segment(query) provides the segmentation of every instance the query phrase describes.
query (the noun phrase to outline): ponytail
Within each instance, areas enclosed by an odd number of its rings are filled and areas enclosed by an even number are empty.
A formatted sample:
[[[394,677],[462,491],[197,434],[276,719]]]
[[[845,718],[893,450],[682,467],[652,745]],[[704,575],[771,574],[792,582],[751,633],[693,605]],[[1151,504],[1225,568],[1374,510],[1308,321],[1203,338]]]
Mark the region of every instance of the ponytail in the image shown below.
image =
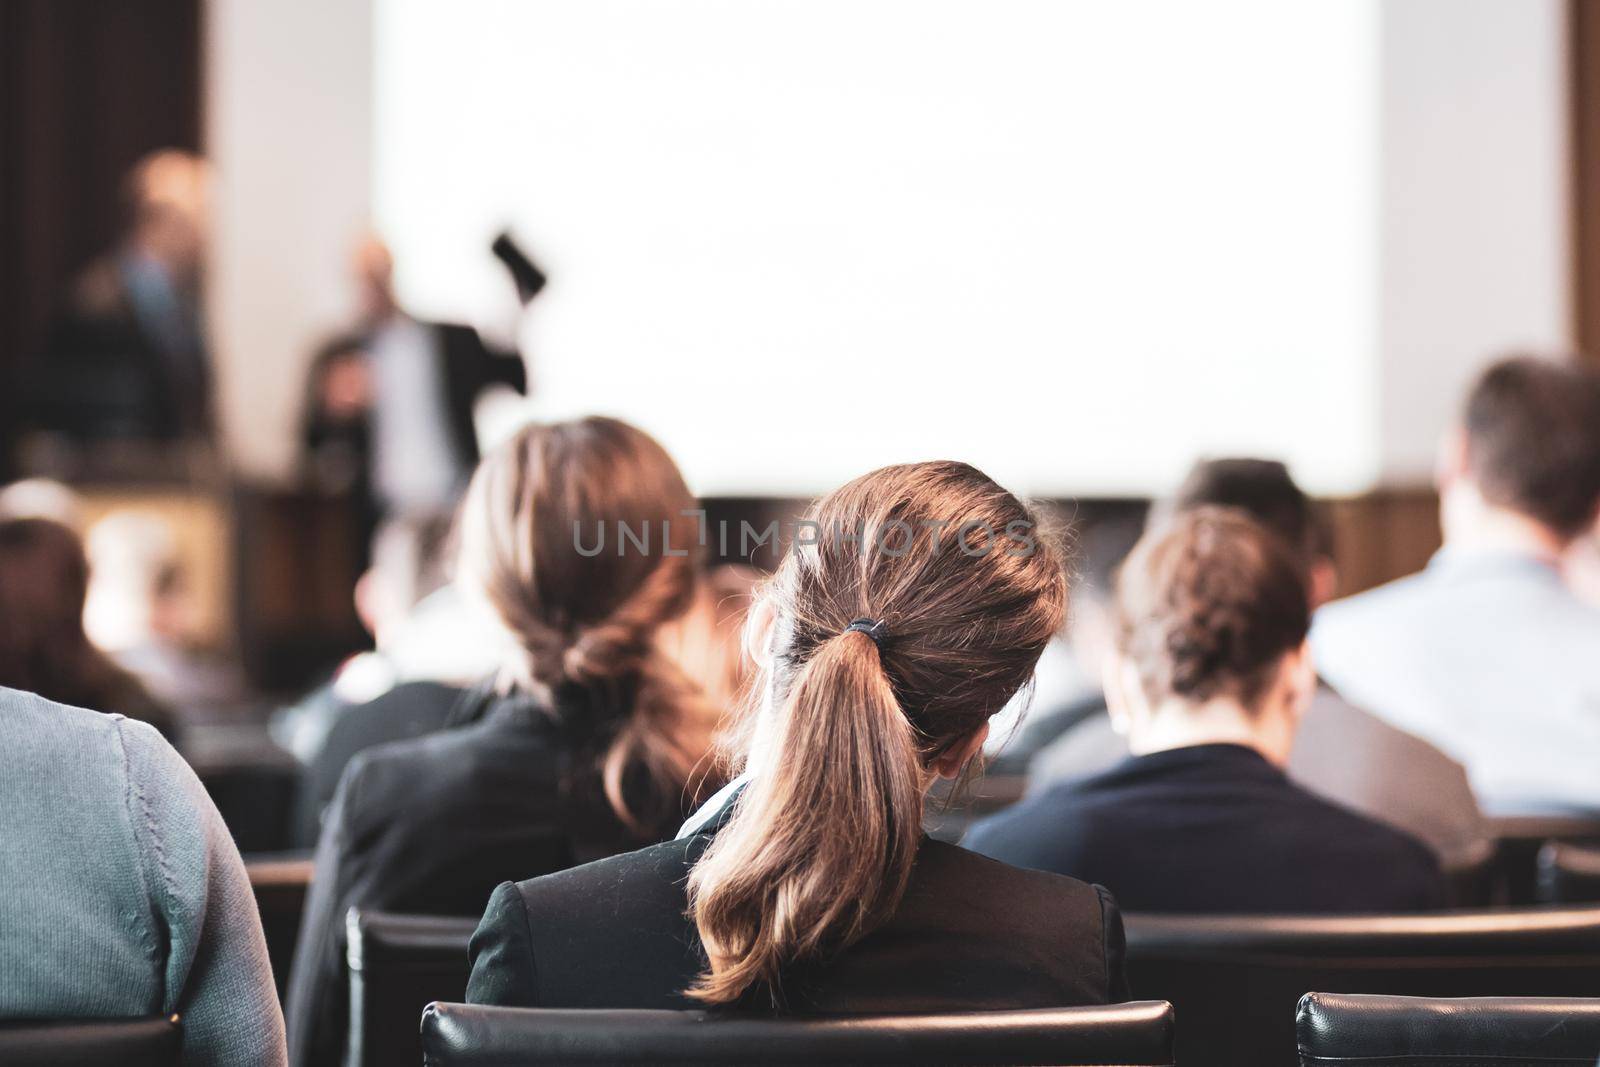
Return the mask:
[[[730,1005],[759,990],[778,1000],[783,972],[790,965],[816,960],[851,945],[890,917],[906,890],[922,832],[923,770],[918,733],[903,713],[871,635],[850,630],[823,641],[795,675],[777,715],[773,750],[781,756],[743,789],[731,819],[695,865],[689,881],[690,908],[710,965],[686,994],[710,1005]]]

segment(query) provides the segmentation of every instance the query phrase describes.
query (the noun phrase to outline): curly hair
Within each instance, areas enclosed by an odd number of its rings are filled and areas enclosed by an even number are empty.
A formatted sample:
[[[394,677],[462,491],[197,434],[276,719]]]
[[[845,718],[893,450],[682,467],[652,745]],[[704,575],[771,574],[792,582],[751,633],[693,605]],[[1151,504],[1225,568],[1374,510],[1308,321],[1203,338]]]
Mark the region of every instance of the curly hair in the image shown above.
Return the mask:
[[[1115,610],[1115,639],[1119,651],[1136,666],[1145,695],[1154,702],[1172,697],[1198,703],[1226,694],[1252,708],[1265,692],[1283,655],[1304,642],[1311,619],[1303,572],[1291,550],[1277,537],[1236,509],[1203,507],[1179,513],[1147,533],[1125,563],[1118,580]]]

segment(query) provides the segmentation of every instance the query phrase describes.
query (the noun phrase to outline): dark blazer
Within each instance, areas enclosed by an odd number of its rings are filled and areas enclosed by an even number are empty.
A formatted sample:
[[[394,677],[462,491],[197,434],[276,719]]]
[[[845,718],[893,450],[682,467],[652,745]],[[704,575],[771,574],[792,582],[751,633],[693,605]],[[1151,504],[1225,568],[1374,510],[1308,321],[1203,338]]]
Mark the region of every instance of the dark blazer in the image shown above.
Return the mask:
[[[418,737],[443,729],[451,720],[452,711],[463,701],[474,696],[463,689],[431,681],[413,681],[400,684],[370,701],[355,706],[339,705],[327,707],[326,714],[334,718],[322,744],[301,773],[291,834],[293,848],[313,848],[319,839],[324,812],[332,802],[345,769],[358,753],[382,744]]]
[[[447,430],[454,447],[455,457],[464,470],[470,470],[480,459],[473,419],[473,408],[480,394],[491,385],[504,384],[520,394],[527,392],[526,366],[518,353],[491,350],[472,327],[446,323],[423,324],[435,335],[435,350],[441,365],[439,380],[444,383]],[[372,438],[369,417],[342,422],[323,417],[317,400],[320,382],[333,355],[324,357],[311,367],[302,435],[305,448],[310,456],[330,447],[349,454],[358,466],[364,486]]]
[[[1338,913],[1422,910],[1442,906],[1445,887],[1436,856],[1417,839],[1338,806],[1299,787],[1253,749],[1233,744],[1210,744],[1131,757],[1109,771],[1082,780],[1065,782],[973,826],[963,844],[977,852],[1021,866],[1067,874],[1105,884],[1129,912]]]
[[[1116,904],[1104,890],[1071,879],[1019,870],[925,837],[904,899],[892,919],[828,963],[786,975],[781,996],[789,1011],[846,1014],[960,1011],[1100,1004],[1125,999],[1123,930]],[[511,1006],[681,1009],[701,1006],[681,993],[705,967],[696,928],[686,915],[685,883],[691,867],[731,814],[731,800],[699,830],[673,841],[556,874],[498,887],[472,940],[469,1002]]]
[[[178,294],[165,332],[141,314],[128,287],[119,256],[106,256],[92,263],[76,281],[69,298],[52,323],[40,365],[35,372],[30,422],[42,429],[56,431],[78,440],[128,439],[158,441],[209,437],[212,429],[211,374],[192,294]]]
[[[286,1001],[291,1063],[302,1065],[339,1064],[344,1047],[349,1011],[345,967],[345,917],[351,907],[425,914],[480,916],[495,886],[509,878],[551,871],[635,847],[647,840],[625,829],[602,803],[591,802],[587,791],[569,787],[572,767],[588,758],[581,738],[556,715],[526,697],[490,700],[480,718],[463,726],[364,750],[351,760],[325,817]]]

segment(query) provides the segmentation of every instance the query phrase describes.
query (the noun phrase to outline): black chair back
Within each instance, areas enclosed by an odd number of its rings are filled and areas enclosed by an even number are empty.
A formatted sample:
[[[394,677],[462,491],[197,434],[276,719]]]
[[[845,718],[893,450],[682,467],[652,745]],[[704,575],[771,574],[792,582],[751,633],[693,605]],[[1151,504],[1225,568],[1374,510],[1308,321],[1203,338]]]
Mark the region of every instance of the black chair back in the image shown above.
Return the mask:
[[[1131,1003],[1111,1006],[920,1016],[793,1018],[715,1016],[696,1011],[524,1009],[431,1004],[422,1019],[424,1062],[429,1067],[506,1067],[547,1063],[850,1064],[894,1064],[1075,1065],[1112,1064],[1139,1067],[1172,1065],[1174,1016],[1170,1004]]]
[[[1600,1000],[1564,998],[1479,998],[1451,999],[1311,993],[1299,1002],[1296,1024],[1301,1067],[1356,1067],[1417,1067],[1424,1064],[1459,1064],[1474,1067],[1552,1067],[1557,1064],[1593,1067],[1600,1052]]]
[[[1543,846],[1537,860],[1537,891],[1541,902],[1565,904],[1592,902],[1600,902],[1600,847],[1551,842]]]
[[[470,969],[467,945],[478,921],[471,918],[390,914],[352,909],[347,919],[350,1018],[346,1067],[377,1067],[421,1061],[419,1022],[424,1008],[433,1000],[464,1000]]]
[[[123,1067],[172,1067],[180,1062],[182,1031],[177,1016],[141,1019],[75,1020],[65,1021],[0,1023],[0,1063],[10,1067],[102,1067],[111,1063]]]
[[[1600,996],[1600,907],[1552,909],[1501,909],[1408,915],[1313,917],[1273,916],[1127,916],[1128,976],[1135,997],[1170,1001],[1184,1024],[1178,1052],[1184,1065],[1283,1063],[1294,1040],[1294,1011],[1302,995],[1314,991],[1448,997],[1495,996]]]
[[[285,995],[288,976],[291,970],[313,867],[312,859],[307,854],[257,854],[244,857],[246,869],[262,924],[268,953],[280,999]]]
[[[1485,830],[1497,844],[1496,880],[1499,884],[1499,895],[1495,902],[1510,905],[1524,905],[1538,902],[1537,855],[1547,842],[1579,843],[1593,846],[1600,845],[1600,817],[1574,815],[1499,817],[1485,820]]]

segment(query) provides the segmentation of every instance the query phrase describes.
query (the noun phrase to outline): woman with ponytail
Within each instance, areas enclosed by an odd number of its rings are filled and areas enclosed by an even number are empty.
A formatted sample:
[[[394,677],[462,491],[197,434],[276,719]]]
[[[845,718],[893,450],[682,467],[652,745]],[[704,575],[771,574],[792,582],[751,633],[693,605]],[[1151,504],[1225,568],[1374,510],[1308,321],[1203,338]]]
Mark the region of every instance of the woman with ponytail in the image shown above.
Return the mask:
[[[1030,681],[1036,660],[1064,619],[1068,590],[1061,560],[1018,499],[968,465],[944,462],[888,467],[855,480],[819,502],[751,612],[746,638],[762,676],[734,767],[739,776],[690,819],[672,842],[497,889],[473,941],[469,1000],[505,1006],[723,1008],[851,1013],[996,1009],[1106,1003],[1122,995],[1122,923],[1105,892],[1069,878],[1019,870],[923,836],[924,797],[937,778],[960,776],[981,749],[989,718]]]
[[[591,418],[527,428],[483,461],[469,486],[459,517],[458,582],[491,610],[510,638],[504,669],[456,710],[454,729],[366,750],[349,763],[325,818],[287,1002],[292,1064],[341,1063],[348,1021],[344,923],[350,907],[410,913],[479,915],[496,884],[593,860],[671,837],[707,782],[706,754],[731,686],[725,671],[715,672],[719,620],[739,611],[739,601],[717,594],[701,572],[696,502],[668,454],[648,435],[615,419]]]

